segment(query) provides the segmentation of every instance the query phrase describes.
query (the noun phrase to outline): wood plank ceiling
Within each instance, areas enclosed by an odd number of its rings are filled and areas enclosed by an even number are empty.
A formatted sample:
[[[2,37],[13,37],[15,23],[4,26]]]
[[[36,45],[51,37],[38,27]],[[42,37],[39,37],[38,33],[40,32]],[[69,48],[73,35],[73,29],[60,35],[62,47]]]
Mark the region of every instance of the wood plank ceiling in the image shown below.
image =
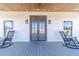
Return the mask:
[[[62,3],[64,4],[60,3],[0,3],[0,11],[18,11],[31,12],[79,12],[79,4],[77,3]]]

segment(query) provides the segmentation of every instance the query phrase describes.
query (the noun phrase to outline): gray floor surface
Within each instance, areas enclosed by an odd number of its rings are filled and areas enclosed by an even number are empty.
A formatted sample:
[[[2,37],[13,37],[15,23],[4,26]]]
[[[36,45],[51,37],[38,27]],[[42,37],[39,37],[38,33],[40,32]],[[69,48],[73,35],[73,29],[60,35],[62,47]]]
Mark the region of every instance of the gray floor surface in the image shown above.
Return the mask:
[[[0,56],[79,56],[79,49],[71,49],[66,47],[62,45],[64,43],[60,42],[41,42],[35,41],[37,42],[15,42],[10,46],[6,48],[0,48]]]

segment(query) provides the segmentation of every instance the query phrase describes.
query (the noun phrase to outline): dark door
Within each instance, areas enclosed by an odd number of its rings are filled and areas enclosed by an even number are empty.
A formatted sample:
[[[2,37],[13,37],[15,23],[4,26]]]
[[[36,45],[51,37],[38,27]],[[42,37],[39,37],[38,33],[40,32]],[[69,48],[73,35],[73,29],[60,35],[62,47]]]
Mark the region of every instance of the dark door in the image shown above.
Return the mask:
[[[47,27],[46,29],[47,21],[46,16],[31,16],[30,19],[30,40],[33,41],[46,41],[47,40],[46,36],[47,38],[46,34],[47,36]]]

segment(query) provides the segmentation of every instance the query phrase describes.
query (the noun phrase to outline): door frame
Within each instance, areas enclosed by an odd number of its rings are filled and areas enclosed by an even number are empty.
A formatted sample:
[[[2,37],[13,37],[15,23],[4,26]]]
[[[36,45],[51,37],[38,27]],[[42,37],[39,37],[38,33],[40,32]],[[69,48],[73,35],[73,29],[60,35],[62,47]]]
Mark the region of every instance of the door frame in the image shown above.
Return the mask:
[[[29,26],[30,29],[30,33],[29,31],[30,35],[30,41],[47,41],[47,15],[30,15],[30,16],[29,20],[30,19],[29,23],[30,21],[30,28]],[[37,16],[41,17],[45,17],[46,21],[45,22],[45,40],[32,40],[32,36],[31,29],[32,29],[31,24],[31,20],[33,19],[30,18],[34,17],[39,17]]]

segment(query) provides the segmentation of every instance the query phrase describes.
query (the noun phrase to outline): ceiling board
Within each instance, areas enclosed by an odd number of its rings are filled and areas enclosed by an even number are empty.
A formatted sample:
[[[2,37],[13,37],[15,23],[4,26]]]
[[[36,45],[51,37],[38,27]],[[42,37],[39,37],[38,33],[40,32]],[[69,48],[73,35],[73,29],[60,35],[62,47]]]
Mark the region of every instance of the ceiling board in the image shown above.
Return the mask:
[[[31,12],[40,12],[38,11],[45,12],[79,12],[79,4],[77,3],[0,3],[0,11],[18,11]]]

